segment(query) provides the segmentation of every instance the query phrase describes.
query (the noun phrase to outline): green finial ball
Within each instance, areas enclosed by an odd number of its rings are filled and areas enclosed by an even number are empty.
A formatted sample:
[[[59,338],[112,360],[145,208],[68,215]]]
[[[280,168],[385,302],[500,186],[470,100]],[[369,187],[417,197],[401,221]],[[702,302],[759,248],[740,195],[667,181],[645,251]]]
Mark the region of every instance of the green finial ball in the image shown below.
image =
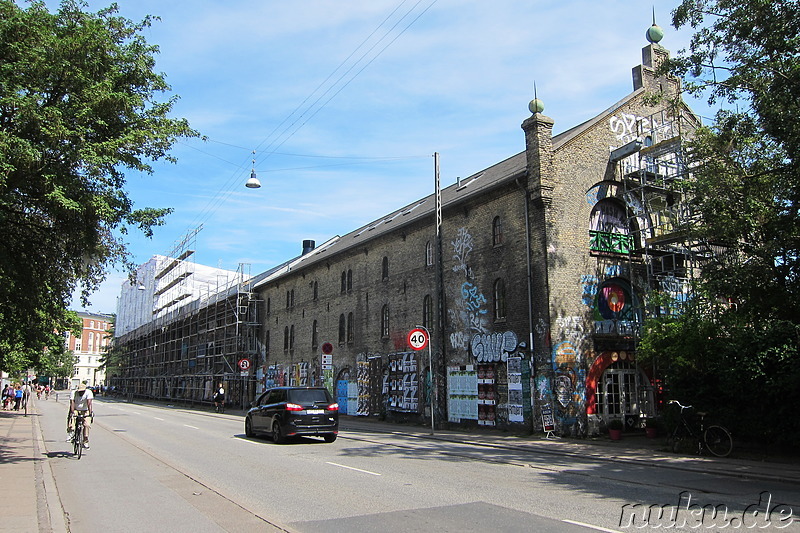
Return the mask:
[[[529,104],[529,109],[533,114],[540,113],[544,112],[544,104],[541,99],[535,98]]]
[[[661,27],[654,23],[646,32],[646,39],[651,43],[658,44],[664,36],[664,31]]]

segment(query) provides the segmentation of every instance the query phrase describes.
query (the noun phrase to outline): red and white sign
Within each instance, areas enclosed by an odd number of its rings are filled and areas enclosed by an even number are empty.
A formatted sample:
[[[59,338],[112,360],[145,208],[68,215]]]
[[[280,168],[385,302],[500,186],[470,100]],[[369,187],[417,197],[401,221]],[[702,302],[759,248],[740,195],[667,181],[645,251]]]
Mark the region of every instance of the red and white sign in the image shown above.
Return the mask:
[[[245,358],[238,360],[238,367],[242,370],[248,370],[250,367],[250,360],[246,358]]]
[[[417,351],[422,350],[428,346],[429,340],[428,334],[425,330],[420,328],[417,328],[410,331],[408,335],[407,340],[408,344],[412,349]]]

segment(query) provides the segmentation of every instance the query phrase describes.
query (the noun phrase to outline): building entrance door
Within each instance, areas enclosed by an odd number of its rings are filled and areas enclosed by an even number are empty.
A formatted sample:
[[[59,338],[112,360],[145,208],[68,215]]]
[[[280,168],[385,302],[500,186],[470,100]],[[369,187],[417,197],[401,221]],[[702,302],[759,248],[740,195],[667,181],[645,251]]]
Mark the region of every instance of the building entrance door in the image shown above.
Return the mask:
[[[632,363],[625,361],[620,361],[613,364],[606,369],[598,384],[598,394],[599,412],[606,422],[612,419],[622,419],[625,423],[641,415],[640,395],[645,390],[641,390],[640,371],[636,369]]]

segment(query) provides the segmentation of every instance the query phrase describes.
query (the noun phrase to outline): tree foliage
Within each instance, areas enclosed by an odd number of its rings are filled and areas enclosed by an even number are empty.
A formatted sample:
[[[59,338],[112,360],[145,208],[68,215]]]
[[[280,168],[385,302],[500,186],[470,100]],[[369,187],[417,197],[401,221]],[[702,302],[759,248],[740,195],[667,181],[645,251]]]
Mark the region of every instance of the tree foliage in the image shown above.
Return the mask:
[[[672,393],[723,416],[740,437],[765,438],[773,442],[789,442],[800,437],[800,424],[792,409],[800,397],[800,353],[800,157],[800,130],[795,124],[800,101],[800,2],[785,0],[684,0],[674,11],[673,23],[677,28],[689,24],[695,31],[689,48],[665,66],[686,80],[685,89],[696,95],[706,95],[711,103],[724,102],[736,111],[719,111],[712,126],[700,129],[688,145],[691,199],[700,218],[692,237],[706,245],[710,257],[704,265],[694,298],[682,316],[647,321],[641,348],[642,358],[657,361]]]
[[[84,303],[104,279],[109,265],[131,265],[123,238],[132,227],[151,235],[153,227],[161,224],[169,209],[135,209],[125,190],[125,171],[152,173],[150,162],[161,159],[173,161],[168,152],[177,138],[196,135],[185,120],[170,117],[176,96],[157,97],[171,90],[162,74],[153,71],[157,47],[148,44],[140,33],[152,23],[150,17],[137,24],[119,16],[115,5],[95,13],[85,12],[86,3],[76,0],[63,0],[58,11],[50,14],[43,1],[33,1],[24,9],[12,0],[0,0],[0,234],[4,235],[0,243],[0,368],[46,364],[41,355],[58,353],[54,331],[65,331],[74,325],[67,309],[73,290],[80,288]]]

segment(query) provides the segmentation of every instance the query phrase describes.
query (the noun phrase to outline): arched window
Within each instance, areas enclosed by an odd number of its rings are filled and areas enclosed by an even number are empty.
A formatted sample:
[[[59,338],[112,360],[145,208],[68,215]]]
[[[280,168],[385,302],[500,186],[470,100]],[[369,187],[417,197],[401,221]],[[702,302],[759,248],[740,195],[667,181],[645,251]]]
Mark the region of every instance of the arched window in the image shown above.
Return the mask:
[[[316,349],[318,346],[318,324],[317,320],[314,320],[312,324],[312,330],[311,334],[312,344],[312,348]]]
[[[351,292],[353,287],[353,277],[352,270],[348,268],[347,273],[347,277],[346,282],[347,288],[347,292]]]
[[[339,324],[338,333],[339,331],[338,340],[339,344],[344,344],[346,340],[346,328],[345,315],[341,314],[339,318]]]
[[[267,330],[265,333],[264,350],[267,355],[270,353],[270,330]]]
[[[294,339],[295,341],[294,325],[290,325],[289,340],[289,349],[292,350],[294,349]]]
[[[389,308],[388,304],[382,307],[381,318],[381,338],[388,338],[390,329],[389,322]]]
[[[431,242],[427,240],[425,250],[425,266],[432,266],[434,261],[433,246]]]
[[[343,295],[346,292],[347,288],[347,272],[343,271],[341,275],[341,287],[340,291]]]
[[[433,304],[431,295],[426,295],[423,300],[422,321],[422,325],[428,329],[428,330],[432,329],[433,323]]]
[[[319,300],[318,299],[318,281],[315,280],[312,285],[312,299],[315,301]]]
[[[500,246],[503,242],[503,235],[502,220],[500,216],[496,216],[493,220],[492,225],[492,246]]]
[[[494,320],[504,320],[506,317],[506,294],[504,282],[502,278],[498,278],[494,283],[493,293],[494,295]]]
[[[389,276],[389,268],[388,257],[384,255],[382,262],[382,280],[387,280]]]
[[[284,351],[288,351],[289,347],[289,328],[287,325],[284,330]]]
[[[629,255],[633,247],[633,239],[630,233],[625,207],[617,200],[610,198],[606,198],[597,202],[591,212],[590,227],[590,251]]]
[[[349,312],[347,318],[347,322],[346,329],[347,327],[346,335],[346,339],[347,343],[354,343],[354,316],[352,312]]]

